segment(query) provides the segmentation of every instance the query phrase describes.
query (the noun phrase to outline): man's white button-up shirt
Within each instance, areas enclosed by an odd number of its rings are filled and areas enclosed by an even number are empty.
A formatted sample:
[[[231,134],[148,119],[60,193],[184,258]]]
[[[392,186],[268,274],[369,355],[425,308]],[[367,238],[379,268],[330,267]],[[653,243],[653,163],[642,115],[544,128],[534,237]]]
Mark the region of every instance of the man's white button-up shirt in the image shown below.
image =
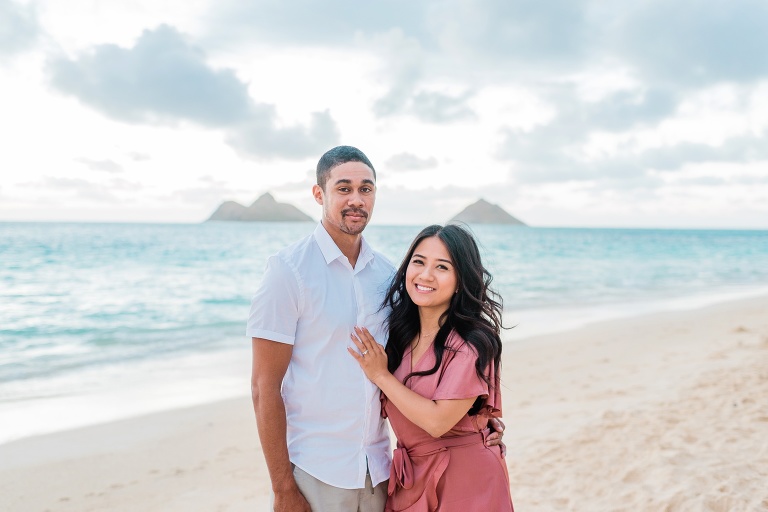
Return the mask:
[[[281,387],[287,418],[287,443],[291,462],[319,480],[336,487],[349,489],[364,488],[367,467],[374,486],[390,477],[390,447],[388,429],[380,414],[380,392],[365,376],[358,364],[347,351],[354,325],[367,327],[379,343],[386,344],[386,321],[388,310],[380,308],[395,268],[385,257],[371,248],[363,238],[361,251],[354,269],[320,223],[313,234],[280,251],[269,259],[261,285],[253,298],[246,335],[293,345],[292,356]]]

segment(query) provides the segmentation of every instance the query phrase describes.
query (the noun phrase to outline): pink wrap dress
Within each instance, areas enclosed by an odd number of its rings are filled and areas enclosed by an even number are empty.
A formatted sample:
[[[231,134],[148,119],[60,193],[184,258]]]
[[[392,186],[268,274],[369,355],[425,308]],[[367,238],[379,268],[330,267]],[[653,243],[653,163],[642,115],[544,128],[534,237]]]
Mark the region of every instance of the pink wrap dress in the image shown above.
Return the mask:
[[[488,418],[501,415],[501,398],[498,379],[491,365],[488,371],[489,381],[495,384],[492,390],[477,374],[475,368],[476,352],[454,331],[448,337],[441,367],[432,375],[411,377],[405,385],[420,395],[434,400],[451,399],[463,399],[481,396],[484,400],[480,412],[473,416],[466,415],[450,430],[439,438],[435,438],[409,420],[382,394],[382,414],[387,417],[397,438],[397,447],[393,455],[393,464],[390,476],[386,511],[431,512],[500,512],[513,511],[507,468],[499,446],[487,447],[484,440],[489,433]],[[412,363],[410,349],[406,350],[402,362],[394,374],[401,382],[410,372],[428,370],[435,365],[435,356],[431,346],[419,360]]]

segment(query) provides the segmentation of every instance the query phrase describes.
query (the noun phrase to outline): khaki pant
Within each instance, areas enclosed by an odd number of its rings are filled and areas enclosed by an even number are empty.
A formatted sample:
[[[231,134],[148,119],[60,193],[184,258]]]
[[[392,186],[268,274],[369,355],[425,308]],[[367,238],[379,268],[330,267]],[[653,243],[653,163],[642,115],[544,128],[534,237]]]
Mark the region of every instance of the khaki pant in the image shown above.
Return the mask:
[[[327,484],[315,478],[297,467],[293,468],[294,477],[300,490],[309,503],[313,512],[383,512],[387,497],[387,481],[382,482],[374,488],[369,475],[366,476],[365,489],[342,489]]]

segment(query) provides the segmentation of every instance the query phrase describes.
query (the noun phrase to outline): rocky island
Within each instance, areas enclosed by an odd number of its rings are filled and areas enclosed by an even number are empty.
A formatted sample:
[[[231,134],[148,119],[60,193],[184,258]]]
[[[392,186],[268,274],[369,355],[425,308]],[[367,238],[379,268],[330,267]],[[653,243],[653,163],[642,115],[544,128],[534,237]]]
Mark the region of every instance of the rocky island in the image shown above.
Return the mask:
[[[266,193],[261,196],[248,207],[246,207],[234,201],[226,201],[220,205],[217,209],[206,221],[245,221],[268,222],[315,222],[312,218],[294,206],[286,203],[278,203],[270,193]]]
[[[527,225],[507,212],[499,206],[488,202],[483,199],[479,200],[468,206],[463,210],[452,218],[449,222],[463,222],[469,224],[499,224],[523,226]]]

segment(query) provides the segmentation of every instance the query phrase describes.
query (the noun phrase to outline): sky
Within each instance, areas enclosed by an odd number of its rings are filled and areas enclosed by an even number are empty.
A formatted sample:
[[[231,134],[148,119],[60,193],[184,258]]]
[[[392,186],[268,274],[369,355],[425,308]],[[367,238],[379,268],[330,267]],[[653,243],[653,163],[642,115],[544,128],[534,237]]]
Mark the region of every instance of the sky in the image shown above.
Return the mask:
[[[372,2],[353,0],[110,0],[0,0],[0,221],[202,222],[226,199],[248,205],[266,191],[319,219],[320,209],[310,194],[316,162],[327,149],[344,143],[364,150],[376,168],[378,192],[373,222],[381,224],[440,224],[480,197],[497,204],[532,226],[552,226],[768,229],[768,29],[768,3],[763,0],[643,0],[627,3],[598,0],[395,0]]]

